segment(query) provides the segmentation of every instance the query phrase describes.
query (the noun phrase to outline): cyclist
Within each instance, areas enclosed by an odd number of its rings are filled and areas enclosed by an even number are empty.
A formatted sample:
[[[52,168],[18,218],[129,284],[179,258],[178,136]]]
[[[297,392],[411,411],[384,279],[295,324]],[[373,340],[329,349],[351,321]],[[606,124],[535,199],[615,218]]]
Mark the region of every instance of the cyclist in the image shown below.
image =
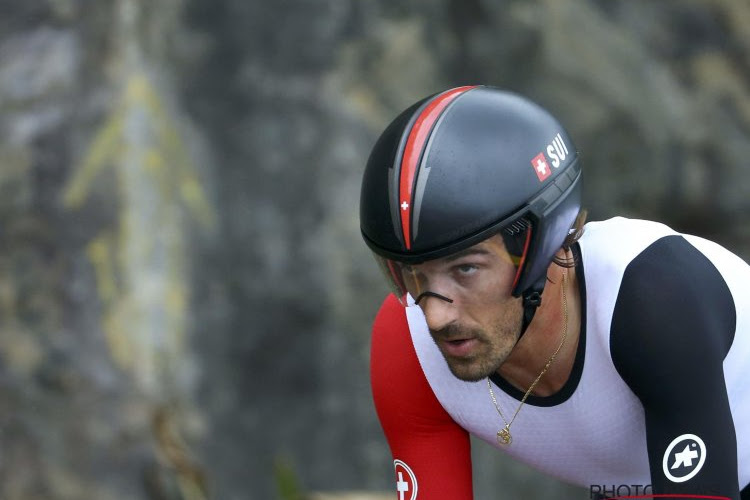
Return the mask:
[[[371,352],[371,382],[376,409],[394,458],[396,488],[400,499],[472,499],[470,435],[474,435],[515,458],[557,478],[614,496],[619,485],[641,485],[640,492],[750,499],[750,305],[750,267],[738,257],[706,239],[679,233],[657,222],[620,218],[587,223],[581,205],[581,162],[570,136],[550,113],[524,97],[490,87],[470,86],[451,89],[418,101],[391,122],[373,148],[363,176],[360,213],[361,231],[393,290],[382,305],[374,323]]]

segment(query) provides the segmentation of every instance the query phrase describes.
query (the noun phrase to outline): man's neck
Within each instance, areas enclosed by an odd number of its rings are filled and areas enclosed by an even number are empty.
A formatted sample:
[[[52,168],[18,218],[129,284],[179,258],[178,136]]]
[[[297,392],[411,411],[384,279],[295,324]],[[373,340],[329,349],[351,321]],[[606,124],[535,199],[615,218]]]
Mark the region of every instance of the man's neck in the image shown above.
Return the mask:
[[[549,278],[544,289],[542,302],[527,330],[498,372],[504,379],[525,393],[542,371],[556,350],[561,347],[553,362],[534,388],[531,394],[539,396],[549,396],[559,391],[568,380],[575,360],[581,324],[581,303],[578,282],[574,268],[564,269],[552,263],[548,271]],[[567,336],[565,321],[567,315]],[[562,338],[566,335],[564,343]],[[565,272],[567,277],[563,279]]]

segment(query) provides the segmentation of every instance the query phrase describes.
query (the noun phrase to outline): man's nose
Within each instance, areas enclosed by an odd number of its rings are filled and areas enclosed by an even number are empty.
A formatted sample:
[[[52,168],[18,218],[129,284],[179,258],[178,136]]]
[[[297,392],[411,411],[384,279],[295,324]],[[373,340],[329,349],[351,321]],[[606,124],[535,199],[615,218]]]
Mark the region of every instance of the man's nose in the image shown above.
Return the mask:
[[[427,324],[430,330],[435,331],[440,330],[457,319],[457,308],[455,303],[450,299],[441,295],[433,293],[426,293],[420,301],[419,304],[425,316]]]

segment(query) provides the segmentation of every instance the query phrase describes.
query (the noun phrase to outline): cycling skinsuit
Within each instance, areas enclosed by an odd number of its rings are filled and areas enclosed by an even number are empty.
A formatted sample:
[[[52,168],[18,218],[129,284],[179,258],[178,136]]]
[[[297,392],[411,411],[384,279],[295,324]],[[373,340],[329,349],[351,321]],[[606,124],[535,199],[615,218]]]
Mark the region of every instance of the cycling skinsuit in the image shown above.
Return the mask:
[[[553,477],[589,488],[593,485],[651,485],[649,492],[723,496],[738,500],[740,491],[750,480],[750,265],[715,243],[693,236],[680,234],[659,223],[616,218],[587,224],[583,236],[573,249],[578,259],[576,271],[580,288],[582,325],[572,373],[563,388],[549,397],[530,396],[512,426],[513,443],[501,446],[495,435],[504,426],[488,393],[487,381],[465,382],[454,377],[430,335],[420,307],[402,307],[392,295],[385,300],[374,323],[371,356],[371,379],[375,405],[394,458],[398,499],[440,499],[463,500],[472,498],[470,434]],[[498,404],[506,416],[515,412],[523,393],[495,374],[491,378]]]

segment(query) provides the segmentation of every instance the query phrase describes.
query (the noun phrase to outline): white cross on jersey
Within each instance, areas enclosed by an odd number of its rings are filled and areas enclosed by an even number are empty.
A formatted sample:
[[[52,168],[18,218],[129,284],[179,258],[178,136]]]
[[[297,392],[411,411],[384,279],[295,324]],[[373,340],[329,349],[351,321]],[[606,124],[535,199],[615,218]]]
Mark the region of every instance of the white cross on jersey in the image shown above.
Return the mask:
[[[404,211],[408,209],[409,205],[406,201],[403,201],[401,205],[402,210],[404,210]]]
[[[399,500],[405,500],[405,493],[409,490],[409,486],[408,482],[404,481],[402,472],[398,472],[397,490],[399,493]]]

